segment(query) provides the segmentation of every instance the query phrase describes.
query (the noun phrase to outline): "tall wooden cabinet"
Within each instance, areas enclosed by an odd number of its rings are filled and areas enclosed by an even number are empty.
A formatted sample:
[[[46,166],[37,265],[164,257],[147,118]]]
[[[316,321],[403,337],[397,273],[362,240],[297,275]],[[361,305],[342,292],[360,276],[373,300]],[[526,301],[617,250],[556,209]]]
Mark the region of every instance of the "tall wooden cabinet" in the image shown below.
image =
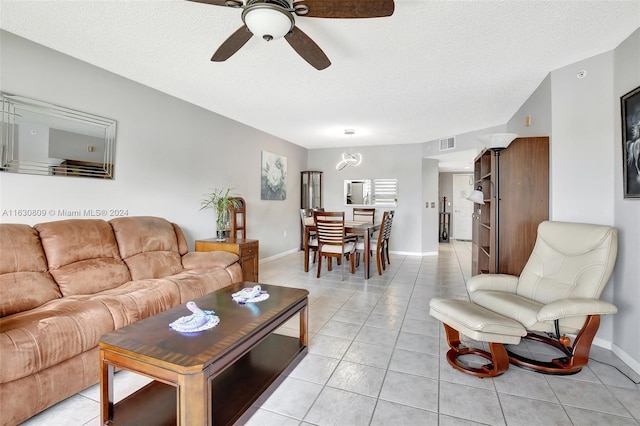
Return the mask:
[[[493,151],[485,150],[475,159],[474,170],[475,188],[481,187],[484,195],[484,204],[474,203],[472,249],[472,274],[489,273],[501,273],[519,276],[532,251],[536,237],[538,224],[549,218],[549,137],[516,138],[507,149],[500,151],[499,166],[499,182],[496,181],[496,157]],[[500,196],[499,217],[499,228],[496,224],[496,188],[499,184]],[[499,254],[498,265],[496,270],[496,241],[499,245]]]
[[[313,209],[319,209],[323,208],[323,190],[322,185],[323,171],[301,171],[301,199],[300,208],[306,210],[306,216],[312,216]],[[302,223],[300,225],[300,249],[303,250],[304,229]]]
[[[323,207],[322,186],[322,179],[323,171],[301,171],[301,203],[300,208],[307,209],[315,209]]]

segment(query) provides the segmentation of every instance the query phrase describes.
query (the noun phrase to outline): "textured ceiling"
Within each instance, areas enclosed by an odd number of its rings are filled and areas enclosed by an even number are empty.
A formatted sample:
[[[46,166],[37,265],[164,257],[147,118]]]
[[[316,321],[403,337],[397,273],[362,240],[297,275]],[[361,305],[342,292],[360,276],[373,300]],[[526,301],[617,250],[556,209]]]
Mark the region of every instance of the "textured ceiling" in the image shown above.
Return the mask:
[[[240,10],[179,0],[155,1],[0,1],[0,27],[8,31],[307,148],[387,144],[418,143],[506,123],[549,72],[614,48],[640,26],[640,1],[446,1],[398,0],[392,17],[372,19],[325,19],[296,17],[296,24],[322,48],[333,64],[319,72],[299,57],[283,39],[268,43],[255,37],[225,63],[209,62],[212,52],[241,25]],[[347,137],[342,134],[346,128],[357,130],[355,135]]]

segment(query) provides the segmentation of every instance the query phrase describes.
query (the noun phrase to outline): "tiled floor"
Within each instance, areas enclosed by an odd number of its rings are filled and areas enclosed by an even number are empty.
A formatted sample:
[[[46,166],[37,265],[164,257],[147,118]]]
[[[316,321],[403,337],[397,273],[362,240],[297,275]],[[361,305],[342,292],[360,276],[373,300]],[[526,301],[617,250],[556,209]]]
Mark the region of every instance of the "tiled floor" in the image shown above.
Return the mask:
[[[320,425],[577,425],[640,425],[640,387],[612,367],[595,361],[600,360],[617,366],[638,382],[638,376],[607,350],[593,346],[589,366],[576,375],[561,377],[547,376],[512,367],[503,375],[494,379],[479,379],[454,370],[443,357],[447,347],[441,325],[428,315],[428,301],[435,296],[467,297],[463,281],[470,275],[470,243],[455,241],[451,244],[441,244],[439,257],[417,257],[392,256],[392,265],[379,277],[374,268],[372,278],[364,282],[361,269],[341,282],[339,267],[331,272],[323,271],[321,279],[315,279],[315,269],[306,274],[302,270],[302,253],[297,253],[260,265],[261,282],[307,288],[310,292],[310,352],[270,396],[256,405],[259,409],[246,424],[259,426]],[[98,388],[93,386],[29,420],[25,425],[98,425]],[[116,373],[116,398],[129,393],[147,381],[131,373]],[[283,333],[298,336],[297,319],[282,328]]]

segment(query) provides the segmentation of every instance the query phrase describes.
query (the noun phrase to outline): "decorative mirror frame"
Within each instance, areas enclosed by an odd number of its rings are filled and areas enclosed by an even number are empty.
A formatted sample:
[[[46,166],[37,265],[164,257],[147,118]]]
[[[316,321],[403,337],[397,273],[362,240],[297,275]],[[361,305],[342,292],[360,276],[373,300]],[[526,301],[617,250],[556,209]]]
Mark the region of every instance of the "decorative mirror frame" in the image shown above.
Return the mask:
[[[43,175],[91,177],[105,179],[114,179],[116,124],[115,120],[21,96],[0,92],[2,106],[0,128],[0,171],[16,173]],[[35,155],[30,158],[24,153],[33,146],[22,146],[22,154],[20,154],[20,124],[24,127],[23,131],[30,129],[30,135],[47,141],[38,141],[47,146],[40,147],[40,151],[47,154]],[[51,152],[54,147],[51,140],[54,136],[67,151],[73,148],[75,158],[53,158]],[[37,129],[48,131],[48,136],[39,135]]]

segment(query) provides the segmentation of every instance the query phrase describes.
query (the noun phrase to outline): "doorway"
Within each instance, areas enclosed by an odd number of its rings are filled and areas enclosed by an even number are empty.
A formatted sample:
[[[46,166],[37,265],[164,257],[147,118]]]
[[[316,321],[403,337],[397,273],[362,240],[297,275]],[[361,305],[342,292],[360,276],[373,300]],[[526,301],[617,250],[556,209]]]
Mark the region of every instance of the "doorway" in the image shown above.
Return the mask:
[[[473,174],[453,174],[453,195],[452,199],[453,209],[452,231],[452,238],[458,240],[472,240],[472,224],[473,202],[466,199],[473,190]]]

